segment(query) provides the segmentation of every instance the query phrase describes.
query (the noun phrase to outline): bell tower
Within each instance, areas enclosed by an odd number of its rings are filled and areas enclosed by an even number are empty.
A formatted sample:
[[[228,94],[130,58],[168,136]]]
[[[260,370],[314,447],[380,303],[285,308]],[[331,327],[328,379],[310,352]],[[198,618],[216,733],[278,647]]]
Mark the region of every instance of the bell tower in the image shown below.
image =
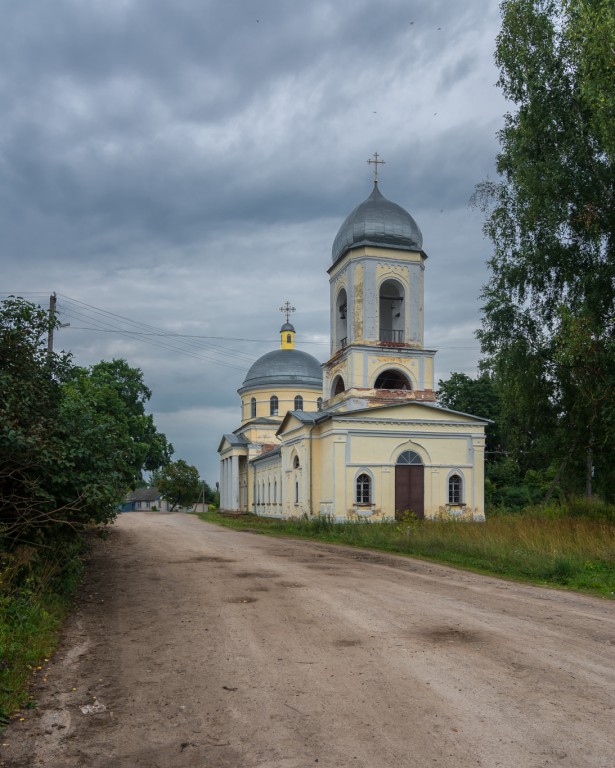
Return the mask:
[[[435,351],[424,349],[423,320],[423,283],[426,255],[422,248],[422,234],[417,224],[407,211],[381,194],[378,183],[378,165],[385,163],[376,155],[367,162],[375,165],[374,186],[371,195],[351,212],[339,230],[332,247],[332,265],[329,269],[330,293],[331,356],[324,366],[324,394],[327,407],[349,408],[400,400],[435,401],[433,389]]]

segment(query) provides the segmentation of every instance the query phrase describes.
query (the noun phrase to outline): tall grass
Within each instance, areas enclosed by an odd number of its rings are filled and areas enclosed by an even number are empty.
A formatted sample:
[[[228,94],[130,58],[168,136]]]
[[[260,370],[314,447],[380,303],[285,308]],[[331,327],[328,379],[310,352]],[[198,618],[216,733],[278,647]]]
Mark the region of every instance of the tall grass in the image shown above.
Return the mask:
[[[379,523],[356,522],[336,523],[325,517],[297,520],[276,520],[248,515],[233,519],[224,518],[214,513],[205,513],[201,518],[235,527],[277,535],[290,535],[423,557],[488,573],[544,584],[589,591],[611,597],[615,596],[615,524],[606,519],[571,516],[567,510],[533,508],[524,513],[489,517],[485,523],[473,523],[454,521],[414,521]]]
[[[18,709],[31,707],[36,704],[28,691],[29,683],[37,673],[42,673],[43,665],[56,646],[61,625],[72,595],[79,581],[82,568],[82,544],[65,546],[61,556],[48,551],[22,546],[9,553],[0,553],[0,731]]]

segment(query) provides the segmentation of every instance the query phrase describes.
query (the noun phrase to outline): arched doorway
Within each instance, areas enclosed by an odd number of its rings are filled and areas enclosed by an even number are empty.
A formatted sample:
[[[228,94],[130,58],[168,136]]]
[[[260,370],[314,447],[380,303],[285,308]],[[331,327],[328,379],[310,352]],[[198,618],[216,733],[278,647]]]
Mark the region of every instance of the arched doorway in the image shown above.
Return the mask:
[[[406,450],[398,457],[395,469],[395,519],[402,519],[405,513],[411,512],[419,519],[424,519],[424,467],[421,457],[414,451]]]

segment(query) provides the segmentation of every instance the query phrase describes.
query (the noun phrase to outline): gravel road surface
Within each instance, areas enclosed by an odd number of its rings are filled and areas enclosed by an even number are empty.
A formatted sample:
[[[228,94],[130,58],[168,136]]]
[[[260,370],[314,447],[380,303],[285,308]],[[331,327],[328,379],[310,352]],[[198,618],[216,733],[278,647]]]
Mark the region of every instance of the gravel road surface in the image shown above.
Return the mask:
[[[318,768],[483,767],[488,768],[613,768],[615,764],[615,602],[506,582],[423,562],[362,550],[237,532],[204,523],[189,515],[122,514],[107,541],[98,545],[58,653],[39,675],[36,693],[39,706],[7,729],[1,740],[0,765],[7,768]]]

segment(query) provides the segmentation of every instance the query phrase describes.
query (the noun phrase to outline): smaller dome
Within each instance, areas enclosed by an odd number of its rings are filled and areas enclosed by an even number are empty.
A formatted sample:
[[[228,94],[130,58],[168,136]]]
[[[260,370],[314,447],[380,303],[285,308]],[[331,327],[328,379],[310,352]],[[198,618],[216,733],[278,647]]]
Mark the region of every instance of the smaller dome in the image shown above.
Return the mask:
[[[317,359],[305,352],[294,349],[278,349],[264,355],[255,362],[250,368],[239,392],[253,387],[266,386],[292,386],[298,388],[306,387],[311,388],[322,388],[323,376],[321,366]]]
[[[295,329],[293,325],[288,322],[287,322],[281,327],[280,332],[290,331],[295,333]]]
[[[412,216],[404,208],[382,196],[376,182],[371,195],[354,209],[347,217],[340,228],[334,241],[332,249],[333,264],[348,251],[359,246],[371,245],[417,251],[421,251],[423,242],[422,233]]]

